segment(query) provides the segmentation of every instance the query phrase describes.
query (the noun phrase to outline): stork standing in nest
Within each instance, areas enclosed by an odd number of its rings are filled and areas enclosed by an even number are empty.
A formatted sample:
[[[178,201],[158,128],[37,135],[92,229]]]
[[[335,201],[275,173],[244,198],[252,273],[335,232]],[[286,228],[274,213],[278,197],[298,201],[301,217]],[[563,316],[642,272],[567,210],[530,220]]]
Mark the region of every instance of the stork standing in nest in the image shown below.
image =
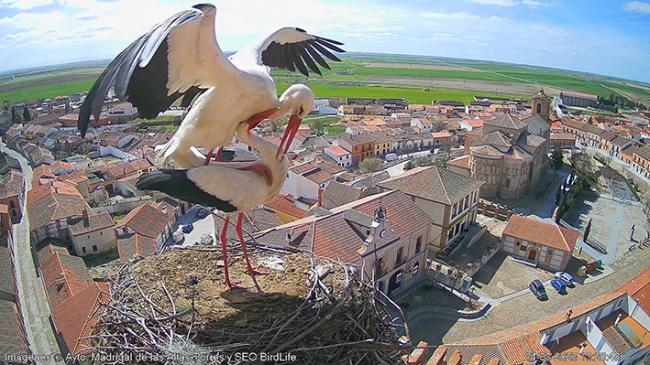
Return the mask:
[[[172,159],[178,168],[190,168],[209,163],[213,150],[229,143],[239,123],[245,120],[257,121],[280,118],[291,112],[289,107],[279,102],[275,83],[270,73],[271,67],[299,71],[307,77],[310,70],[320,75],[319,66],[330,69],[323,56],[335,61],[341,61],[331,52],[344,52],[341,42],[309,34],[302,29],[294,27],[281,28],[259,43],[226,57],[219,46],[215,33],[216,8],[209,4],[200,4],[173,16],[136,40],[118,55],[107,67],[90,90],[80,109],[78,125],[82,137],[86,135],[91,115],[98,120],[108,91],[112,87],[120,100],[127,101],[137,107],[140,117],[154,119],[182,96],[181,106],[190,108],[175,135],[157,151],[164,164]],[[197,155],[191,147],[208,149],[209,153],[205,159]],[[287,127],[285,138],[294,131]]]
[[[136,185],[139,190],[157,190],[179,199],[212,207],[228,214],[225,219],[220,235],[220,240],[224,265],[225,282],[231,289],[238,286],[230,281],[228,269],[227,246],[227,230],[231,219],[230,214],[236,214],[236,230],[247,266],[247,271],[253,278],[260,273],[251,265],[242,231],[244,213],[256,206],[272,199],[280,190],[286,178],[289,164],[286,154],[290,144],[291,135],[278,147],[265,139],[250,132],[260,121],[250,120],[239,125],[237,129],[237,137],[256,151],[261,160],[253,162],[220,162],[184,170],[162,170],[148,173],[141,176]],[[290,96],[291,100],[286,102],[311,110],[314,104],[314,96],[308,88],[300,87]]]

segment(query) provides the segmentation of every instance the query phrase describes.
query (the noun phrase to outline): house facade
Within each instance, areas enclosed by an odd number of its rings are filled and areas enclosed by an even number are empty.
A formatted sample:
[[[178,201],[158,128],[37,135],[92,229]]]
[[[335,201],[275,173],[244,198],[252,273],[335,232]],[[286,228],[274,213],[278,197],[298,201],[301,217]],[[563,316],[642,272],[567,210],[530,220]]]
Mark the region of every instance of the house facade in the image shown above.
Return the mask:
[[[539,267],[552,271],[563,271],[569,262],[577,242],[580,238],[580,233],[572,229],[562,227],[549,220],[543,220],[532,217],[524,217],[514,214],[510,218],[502,234],[501,249],[514,257],[532,263]]]
[[[329,157],[338,165],[342,167],[347,168],[351,166],[352,162],[352,156],[351,152],[347,150],[340,146],[329,146],[324,149],[324,154]]]
[[[364,280],[370,280],[374,278],[376,286],[383,292],[389,295],[407,287],[423,276],[426,270],[426,249],[433,238],[430,219],[407,195],[397,191],[389,191],[373,195],[330,209],[322,209],[322,215],[316,216],[312,215],[295,221],[260,232],[256,236],[257,242],[295,247],[308,250],[318,255],[342,261],[363,268],[362,276]]]
[[[108,252],[116,248],[116,239],[114,231],[114,222],[111,216],[106,212],[95,214],[89,212],[85,209],[80,219],[70,219],[68,226],[70,237],[77,256],[85,256],[95,254]]]
[[[386,190],[398,190],[410,196],[414,202],[431,220],[431,227],[433,234],[432,249],[436,251],[444,249],[447,245],[463,236],[471,224],[475,221],[480,188],[484,183],[432,165],[431,167],[417,167],[398,176],[382,181],[376,185]]]

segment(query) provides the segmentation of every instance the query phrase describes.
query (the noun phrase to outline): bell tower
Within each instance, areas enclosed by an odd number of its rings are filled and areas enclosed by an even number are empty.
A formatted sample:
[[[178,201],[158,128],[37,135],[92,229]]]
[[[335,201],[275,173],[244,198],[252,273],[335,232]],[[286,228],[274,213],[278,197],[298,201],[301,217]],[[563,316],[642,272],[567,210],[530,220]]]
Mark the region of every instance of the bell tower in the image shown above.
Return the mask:
[[[550,108],[551,98],[545,95],[543,89],[540,89],[539,93],[533,96],[531,105],[531,109],[532,115],[539,114],[544,120],[549,121],[550,119]]]

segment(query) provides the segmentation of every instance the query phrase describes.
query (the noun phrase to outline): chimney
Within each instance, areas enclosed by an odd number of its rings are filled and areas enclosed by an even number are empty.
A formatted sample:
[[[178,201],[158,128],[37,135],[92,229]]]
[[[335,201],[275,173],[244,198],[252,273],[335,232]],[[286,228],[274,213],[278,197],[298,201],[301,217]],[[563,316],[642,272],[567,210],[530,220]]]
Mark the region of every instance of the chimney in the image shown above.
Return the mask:
[[[322,207],[324,194],[324,189],[319,187],[318,192],[318,207]]]
[[[89,227],[89,214],[87,209],[84,209],[82,213],[84,223],[84,227]]]

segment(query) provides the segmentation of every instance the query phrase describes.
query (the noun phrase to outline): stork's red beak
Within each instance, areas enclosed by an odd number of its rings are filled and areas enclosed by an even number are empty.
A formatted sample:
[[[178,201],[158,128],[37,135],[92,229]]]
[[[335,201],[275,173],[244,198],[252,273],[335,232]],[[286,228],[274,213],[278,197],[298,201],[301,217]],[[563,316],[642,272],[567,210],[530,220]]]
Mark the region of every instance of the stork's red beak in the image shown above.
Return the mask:
[[[286,154],[292,142],[293,141],[302,121],[302,119],[297,115],[292,115],[289,120],[276,155],[277,158],[281,153]]]
[[[279,108],[272,108],[265,111],[256,114],[252,116],[246,121],[249,125],[249,130],[251,130],[258,126],[261,122],[265,120],[270,118],[274,113],[276,113]]]

